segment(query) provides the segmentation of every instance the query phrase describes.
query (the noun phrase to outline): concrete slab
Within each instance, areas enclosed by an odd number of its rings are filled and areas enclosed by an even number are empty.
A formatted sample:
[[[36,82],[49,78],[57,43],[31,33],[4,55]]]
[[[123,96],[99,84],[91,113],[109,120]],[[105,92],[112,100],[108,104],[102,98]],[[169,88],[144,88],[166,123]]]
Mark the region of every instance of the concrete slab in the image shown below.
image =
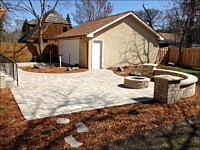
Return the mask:
[[[93,70],[85,72],[80,73],[66,74],[54,74],[36,73],[26,72],[19,69],[19,86],[12,88],[12,92],[21,111],[25,118],[28,120],[40,118],[62,114],[67,114],[84,110],[90,110],[94,109],[114,106],[128,104],[153,99],[153,90],[154,83],[150,81],[149,87],[142,89],[129,89],[122,86],[124,82],[124,78],[119,76],[115,75],[112,71],[104,69],[100,70]],[[27,116],[27,111],[30,113]]]

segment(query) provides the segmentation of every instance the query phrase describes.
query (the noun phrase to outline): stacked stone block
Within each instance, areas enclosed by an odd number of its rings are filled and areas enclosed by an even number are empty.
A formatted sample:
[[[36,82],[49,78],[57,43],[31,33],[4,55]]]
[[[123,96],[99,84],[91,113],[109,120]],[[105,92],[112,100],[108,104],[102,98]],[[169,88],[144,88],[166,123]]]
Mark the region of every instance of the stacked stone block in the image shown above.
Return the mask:
[[[129,77],[125,77],[124,79],[124,83],[125,87],[136,89],[139,89],[144,88],[149,86],[150,79],[149,78],[141,77],[136,77],[138,76],[134,77],[130,76]]]
[[[154,76],[155,85],[154,86],[154,99],[155,99],[161,102],[168,104],[173,103],[177,101],[181,98],[180,91],[180,81],[183,79],[180,77],[169,75],[156,75],[158,76]]]
[[[144,68],[143,74],[141,75],[149,78],[152,80],[153,78],[155,82],[154,91],[154,98],[162,102],[167,103],[173,103],[177,101],[182,98],[185,98],[193,96],[195,93],[196,82],[198,81],[198,78],[194,76],[189,74],[172,71],[161,69],[157,69],[157,64],[144,64],[143,68]]]
[[[180,94],[181,98],[185,98],[193,96],[195,94],[196,84],[192,84],[188,85],[180,86]]]
[[[147,77],[151,79],[153,79],[154,68],[155,70],[156,68],[158,65],[159,64],[144,64],[143,67],[143,71],[142,76]]]

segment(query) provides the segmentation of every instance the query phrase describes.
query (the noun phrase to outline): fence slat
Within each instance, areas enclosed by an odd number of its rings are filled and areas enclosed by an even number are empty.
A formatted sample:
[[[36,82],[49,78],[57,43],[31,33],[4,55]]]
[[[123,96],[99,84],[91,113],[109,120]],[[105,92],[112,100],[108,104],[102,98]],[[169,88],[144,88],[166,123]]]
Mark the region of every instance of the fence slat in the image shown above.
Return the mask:
[[[38,44],[32,43],[20,43],[4,42],[0,42],[0,54],[1,54],[8,58],[17,62],[29,62],[34,60],[34,56],[40,57],[39,56],[39,51]],[[56,44],[51,44],[43,43],[42,48],[43,46],[43,55],[44,53],[43,61],[49,62],[50,52],[51,50],[52,54],[52,58],[57,57],[58,53],[58,48]]]
[[[183,49],[181,65],[189,67],[195,67],[200,68],[200,49],[198,48],[185,48]],[[169,47],[168,49],[167,47],[167,52],[165,52],[166,48],[160,48],[159,51],[159,60],[160,64],[162,62],[171,62],[175,64],[177,64],[179,56],[179,49],[177,48],[173,48]],[[167,55],[169,56],[166,56]]]

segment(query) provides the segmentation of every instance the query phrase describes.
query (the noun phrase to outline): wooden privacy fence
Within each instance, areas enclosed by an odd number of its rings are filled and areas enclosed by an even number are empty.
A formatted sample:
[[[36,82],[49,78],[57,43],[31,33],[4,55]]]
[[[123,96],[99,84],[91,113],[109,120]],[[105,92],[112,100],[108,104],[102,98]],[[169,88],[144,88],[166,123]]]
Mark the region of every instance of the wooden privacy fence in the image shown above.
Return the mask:
[[[38,44],[32,43],[16,43],[4,42],[0,42],[0,54],[1,54],[8,58],[17,62],[29,62],[34,61],[34,57],[37,58],[39,58],[39,51]],[[56,61],[57,58],[56,58],[58,54],[58,50],[57,45],[53,44],[51,44],[43,43],[43,60],[44,62],[48,62],[50,58],[49,59],[51,50],[52,61]]]
[[[184,48],[183,51],[182,56],[181,65],[189,67],[195,67],[200,68],[200,48]],[[166,63],[171,62],[175,64],[179,63],[178,62],[179,54],[179,49],[177,48],[170,48],[172,47],[168,48],[168,47],[166,48],[160,48],[159,50],[158,57],[159,55],[158,59],[159,57],[159,63]]]

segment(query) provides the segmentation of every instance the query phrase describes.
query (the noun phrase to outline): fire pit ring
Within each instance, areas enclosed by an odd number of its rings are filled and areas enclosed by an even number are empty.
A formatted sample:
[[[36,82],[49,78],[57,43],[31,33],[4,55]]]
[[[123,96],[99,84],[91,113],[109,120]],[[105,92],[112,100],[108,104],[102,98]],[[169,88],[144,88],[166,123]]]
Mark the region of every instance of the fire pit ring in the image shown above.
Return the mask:
[[[129,77],[125,77],[124,80],[124,86],[129,88],[138,89],[145,88],[149,86],[150,79],[145,77],[131,76],[127,76]]]

